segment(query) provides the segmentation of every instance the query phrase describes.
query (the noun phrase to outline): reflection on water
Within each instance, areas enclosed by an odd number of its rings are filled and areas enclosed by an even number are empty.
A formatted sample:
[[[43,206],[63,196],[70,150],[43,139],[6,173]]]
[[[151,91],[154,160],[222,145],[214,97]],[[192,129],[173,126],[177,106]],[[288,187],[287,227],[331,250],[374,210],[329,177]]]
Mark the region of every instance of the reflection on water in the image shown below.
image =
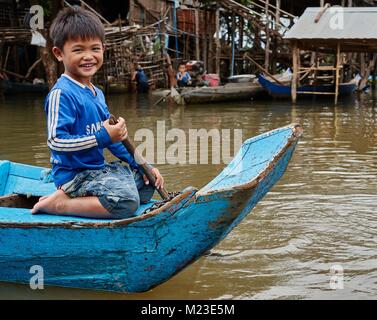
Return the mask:
[[[377,179],[377,107],[375,95],[364,94],[357,98],[343,101],[336,107],[329,101],[304,101],[293,107],[289,101],[258,101],[217,105],[207,105],[180,107],[162,105],[152,106],[156,98],[148,96],[113,96],[108,99],[111,112],[125,117],[131,134],[139,128],[155,129],[157,120],[166,120],[166,129],[177,128],[187,131],[191,128],[242,129],[245,138],[297,121],[303,125],[305,132],[287,171],[281,180],[236,229],[207,256],[202,258],[166,283],[146,293],[140,294],[118,294],[58,288],[48,288],[39,292],[34,292],[24,285],[0,284],[0,298],[70,298],[161,299],[168,298],[191,299],[206,299],[239,298],[243,299],[300,298],[310,299],[315,298],[375,298],[377,293]],[[45,121],[41,99],[33,97],[12,97],[0,102],[0,158],[37,165],[48,166],[49,155],[45,142]],[[160,165],[160,169],[165,176],[169,190],[181,189],[189,185],[200,187],[216,175],[224,165]],[[330,290],[330,267],[340,264],[344,270],[344,290]]]

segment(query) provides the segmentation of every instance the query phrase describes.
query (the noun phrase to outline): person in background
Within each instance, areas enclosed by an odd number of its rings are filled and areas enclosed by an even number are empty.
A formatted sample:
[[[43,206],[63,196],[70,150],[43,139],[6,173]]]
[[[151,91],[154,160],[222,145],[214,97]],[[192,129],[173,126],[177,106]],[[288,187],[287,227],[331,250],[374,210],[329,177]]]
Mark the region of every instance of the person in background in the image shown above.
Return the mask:
[[[192,82],[191,77],[189,73],[186,68],[186,64],[182,62],[178,65],[177,81],[178,87],[183,87],[190,86]]]
[[[132,81],[136,81],[137,83],[137,91],[140,93],[144,93],[148,92],[149,88],[148,78],[147,76],[139,64],[135,64],[135,70],[132,75],[131,80]]]

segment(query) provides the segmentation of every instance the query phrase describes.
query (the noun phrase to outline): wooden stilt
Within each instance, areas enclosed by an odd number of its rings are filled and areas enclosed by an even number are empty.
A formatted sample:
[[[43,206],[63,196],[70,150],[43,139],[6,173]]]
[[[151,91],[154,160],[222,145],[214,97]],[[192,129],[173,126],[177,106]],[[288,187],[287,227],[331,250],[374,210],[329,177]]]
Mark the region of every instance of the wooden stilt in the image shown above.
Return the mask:
[[[196,55],[196,60],[200,60],[200,53],[199,30],[199,11],[197,7],[195,10],[195,37]]]
[[[208,32],[209,37],[208,52],[208,69],[209,73],[213,73],[214,72],[214,68],[213,49],[213,34],[211,34],[211,30],[210,32]],[[213,15],[211,11],[209,14],[209,21],[212,21]]]
[[[339,103],[338,102],[339,90],[340,77],[339,73],[341,60],[340,51],[340,42],[338,42],[337,46],[336,63],[335,80],[335,104]]]
[[[291,94],[292,102],[294,105],[297,101],[297,89],[298,69],[298,63],[297,65],[298,57],[298,51],[297,44],[296,41],[293,45],[292,55],[293,69],[293,73],[291,89]]]
[[[231,56],[230,71],[230,75],[232,76],[234,75],[234,71],[235,53],[235,14],[233,11],[232,15],[231,32]]]
[[[269,58],[270,58],[269,54],[270,46],[270,24],[268,8],[269,8],[269,0],[266,0],[265,3],[265,13],[267,21],[266,20],[265,32],[266,36],[265,53],[265,69],[268,70],[269,70]]]
[[[220,53],[221,49],[220,38],[220,12],[219,8],[217,8],[216,13],[216,41],[216,74],[220,74]]]

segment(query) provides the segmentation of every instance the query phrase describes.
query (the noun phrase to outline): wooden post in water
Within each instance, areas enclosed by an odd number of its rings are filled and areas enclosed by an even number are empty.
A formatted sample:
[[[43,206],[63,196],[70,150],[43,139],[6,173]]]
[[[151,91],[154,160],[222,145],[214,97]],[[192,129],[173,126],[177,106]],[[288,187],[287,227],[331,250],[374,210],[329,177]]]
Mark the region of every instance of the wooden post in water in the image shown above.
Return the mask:
[[[272,68],[271,72],[274,74],[276,74],[277,70],[278,50],[279,43],[279,39],[277,35],[274,36],[273,53],[273,57]],[[280,21],[280,16],[281,0],[276,0],[276,4],[275,21],[275,29],[276,33],[279,33]]]
[[[297,101],[297,89],[298,69],[298,49],[297,44],[298,43],[294,42],[292,52],[293,73],[291,88],[291,94],[292,102],[294,105]]]
[[[200,54],[199,29],[199,12],[198,1],[196,1],[195,16],[195,37],[196,55],[196,60],[200,60]]]
[[[269,6],[269,0],[266,0],[265,5],[266,24],[265,29],[266,38],[265,51],[265,69],[269,71],[269,57],[270,43],[270,29],[269,10],[268,12]]]
[[[235,31],[236,33],[235,26],[235,14],[233,11],[232,15],[231,30],[232,28],[231,37],[231,60],[230,67],[231,65],[230,71],[230,75],[232,76],[234,75],[234,71],[235,53]]]
[[[340,58],[341,60],[340,51],[340,43],[338,40],[337,47],[336,60],[335,81],[335,104],[339,103],[338,102],[339,88],[339,83],[340,77],[339,73],[340,67]]]
[[[220,53],[221,49],[220,38],[220,10],[218,7],[216,10],[216,74],[219,74],[220,76]]]

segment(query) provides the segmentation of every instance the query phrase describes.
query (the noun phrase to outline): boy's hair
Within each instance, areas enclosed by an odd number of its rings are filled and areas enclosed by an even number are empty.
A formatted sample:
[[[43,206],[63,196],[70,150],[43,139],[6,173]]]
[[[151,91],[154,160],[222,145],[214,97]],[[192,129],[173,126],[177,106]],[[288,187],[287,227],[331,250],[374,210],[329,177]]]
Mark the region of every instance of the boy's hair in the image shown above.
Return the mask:
[[[105,33],[103,25],[97,16],[90,12],[79,7],[67,7],[59,12],[52,24],[50,28],[50,36],[53,42],[53,46],[57,47],[62,50],[67,40],[80,38],[84,40],[99,38],[104,44],[105,38]]]
[[[178,68],[180,68],[182,66],[186,67],[186,63],[185,62],[181,62],[178,64]]]

